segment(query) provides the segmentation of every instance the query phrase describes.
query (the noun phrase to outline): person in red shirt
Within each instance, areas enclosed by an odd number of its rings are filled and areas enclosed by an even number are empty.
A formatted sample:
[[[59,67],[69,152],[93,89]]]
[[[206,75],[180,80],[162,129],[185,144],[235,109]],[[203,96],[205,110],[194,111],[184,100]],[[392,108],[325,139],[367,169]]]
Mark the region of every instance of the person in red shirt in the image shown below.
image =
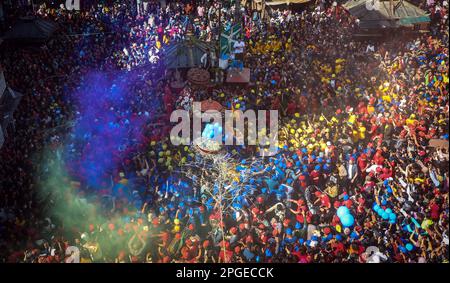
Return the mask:
[[[321,192],[317,191],[315,194],[317,198],[317,199],[314,204],[318,203],[319,202],[321,203],[320,207],[331,208],[331,203],[329,198],[327,194],[322,194]]]
[[[292,101],[288,104],[286,112],[290,116],[294,115],[297,110],[297,104],[293,101]]]
[[[366,169],[368,168],[369,164],[368,160],[367,159],[367,155],[365,154],[360,154],[362,155],[358,157],[357,161],[358,167],[360,171],[362,178],[365,178],[366,176]]]
[[[437,221],[439,220],[440,212],[441,208],[439,204],[438,205],[439,200],[433,199],[430,203],[429,207],[431,212],[431,218],[433,221]]]
[[[220,247],[221,245],[221,249],[219,255],[219,263],[230,263],[234,253],[230,249],[230,243],[228,242],[221,242]]]
[[[375,164],[379,165],[383,165],[385,159],[384,158],[382,155],[382,151],[381,150],[377,150],[374,156],[373,155],[373,160]]]

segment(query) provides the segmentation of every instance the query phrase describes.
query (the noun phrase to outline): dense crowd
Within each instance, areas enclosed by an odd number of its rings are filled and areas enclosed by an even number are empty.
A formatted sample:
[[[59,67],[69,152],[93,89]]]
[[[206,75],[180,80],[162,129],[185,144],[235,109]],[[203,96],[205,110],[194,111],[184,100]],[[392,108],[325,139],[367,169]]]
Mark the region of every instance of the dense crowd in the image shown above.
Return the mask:
[[[276,109],[280,111],[279,153],[272,157],[257,157],[258,147],[228,147],[236,164],[234,172],[238,183],[244,173],[252,175],[242,196],[236,197],[225,212],[220,209],[215,197],[207,193],[210,183],[201,183],[212,173],[189,167],[200,156],[193,146],[172,146],[168,137],[170,112],[180,106],[170,84],[179,78],[164,68],[164,51],[167,46],[183,40],[189,31],[201,40],[214,42],[218,40],[220,26],[229,29],[235,20],[235,6],[220,5],[221,1],[173,1],[163,10],[155,0],[137,15],[123,2],[78,13],[41,7],[37,13],[40,17],[54,19],[65,31],[37,49],[2,50],[1,62],[9,85],[25,95],[15,116],[15,130],[0,151],[0,260],[11,262],[163,262],[448,262],[448,147],[434,145],[435,140],[448,140],[448,2],[430,1],[418,3],[431,14],[430,32],[418,35],[405,34],[369,41],[354,39],[359,24],[341,6],[318,0],[312,7],[301,12],[274,9],[264,19],[247,6],[242,8],[246,48],[244,62],[251,70],[251,84],[243,89],[219,84],[211,91],[186,90],[197,102],[210,97],[229,109]],[[89,129],[93,121],[111,122],[113,130]],[[339,212],[344,206],[354,220],[346,224]],[[51,183],[60,162],[67,172]]]

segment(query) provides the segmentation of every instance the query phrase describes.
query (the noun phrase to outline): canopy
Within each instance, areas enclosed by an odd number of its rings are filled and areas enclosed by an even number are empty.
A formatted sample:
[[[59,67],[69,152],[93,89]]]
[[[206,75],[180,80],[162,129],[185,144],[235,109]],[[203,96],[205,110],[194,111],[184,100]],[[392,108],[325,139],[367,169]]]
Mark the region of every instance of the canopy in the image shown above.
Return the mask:
[[[430,18],[426,12],[418,7],[406,1],[401,0],[393,1],[382,1],[375,2],[364,0],[350,0],[344,4],[344,8],[349,11],[350,14],[360,20],[359,26],[364,29],[395,28],[417,24],[430,22]],[[391,2],[392,2],[393,12],[391,14]],[[372,9],[368,9],[366,5],[370,5]]]
[[[6,89],[0,97],[0,125],[3,129],[3,131],[6,131],[6,129],[10,122],[12,121],[14,112],[17,108],[23,95],[20,93],[15,91],[8,87],[6,87]]]
[[[175,44],[167,48],[165,57],[166,67],[170,69],[183,68],[192,68],[201,66],[201,57],[208,51],[214,53],[215,49],[213,44],[197,40],[191,37],[184,41]]]
[[[48,40],[53,34],[57,29],[56,23],[47,20],[31,17],[24,17],[17,22],[13,25],[12,29],[7,32],[4,37],[4,40],[15,41],[38,42],[44,42]]]

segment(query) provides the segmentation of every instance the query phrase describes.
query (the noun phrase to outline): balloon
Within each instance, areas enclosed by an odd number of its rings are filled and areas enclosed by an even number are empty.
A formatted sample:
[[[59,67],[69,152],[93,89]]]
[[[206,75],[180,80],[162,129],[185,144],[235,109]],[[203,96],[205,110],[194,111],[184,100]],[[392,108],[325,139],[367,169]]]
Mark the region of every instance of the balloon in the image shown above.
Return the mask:
[[[351,214],[347,214],[345,215],[339,219],[342,221],[340,222],[344,225],[342,226],[348,227],[352,226],[354,223],[354,218]]]
[[[407,243],[409,244],[406,244],[406,248],[408,251],[412,251],[413,249],[413,245],[411,243]]]
[[[385,212],[380,216],[385,220],[389,219],[389,214]]]
[[[392,212],[393,211],[389,208],[388,207],[385,211],[386,213],[391,214]]]
[[[343,217],[344,216],[350,213],[349,209],[345,206],[342,206],[338,208],[337,211],[337,216],[342,219]]]
[[[392,213],[389,214],[389,219],[392,220],[396,220],[396,214]]]
[[[391,224],[395,224],[396,222],[396,220],[394,219],[390,219],[389,222]]]
[[[377,204],[376,203],[373,207],[373,210],[377,212],[381,207]]]
[[[379,216],[382,216],[385,211],[381,208],[377,211],[377,212]]]

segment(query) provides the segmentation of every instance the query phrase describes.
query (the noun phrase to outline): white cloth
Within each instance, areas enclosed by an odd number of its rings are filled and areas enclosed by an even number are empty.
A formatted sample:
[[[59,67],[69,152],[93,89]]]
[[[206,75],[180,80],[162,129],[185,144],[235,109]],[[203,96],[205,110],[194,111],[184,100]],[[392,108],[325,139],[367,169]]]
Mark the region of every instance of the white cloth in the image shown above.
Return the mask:
[[[244,52],[245,44],[243,41],[236,41],[234,44],[234,53],[237,54],[242,54]]]

